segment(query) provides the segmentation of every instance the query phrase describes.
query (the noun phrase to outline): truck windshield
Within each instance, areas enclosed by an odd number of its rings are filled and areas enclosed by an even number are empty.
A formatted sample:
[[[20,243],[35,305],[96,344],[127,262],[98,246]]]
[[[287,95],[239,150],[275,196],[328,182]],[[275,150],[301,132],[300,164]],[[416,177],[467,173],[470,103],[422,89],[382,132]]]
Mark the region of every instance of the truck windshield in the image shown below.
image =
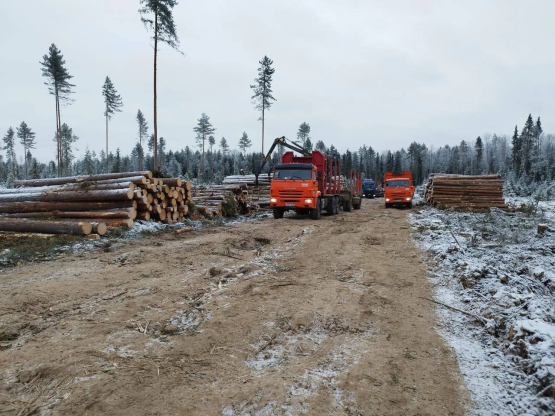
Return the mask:
[[[312,175],[312,170],[304,169],[276,169],[274,174],[273,179],[284,180],[291,179],[310,180]]]
[[[391,188],[409,187],[409,181],[407,180],[391,180],[386,182],[386,187]]]

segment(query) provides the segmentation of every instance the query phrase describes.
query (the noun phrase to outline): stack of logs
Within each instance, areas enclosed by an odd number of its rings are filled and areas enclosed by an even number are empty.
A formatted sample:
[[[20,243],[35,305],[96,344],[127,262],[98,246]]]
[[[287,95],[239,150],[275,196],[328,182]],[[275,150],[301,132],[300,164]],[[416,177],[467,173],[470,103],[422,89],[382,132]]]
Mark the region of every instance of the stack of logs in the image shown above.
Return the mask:
[[[225,204],[227,195],[232,195],[235,202],[238,213],[244,215],[250,212],[251,207],[248,198],[246,185],[233,185],[226,184],[222,185],[203,185],[193,186],[192,191],[192,200],[196,207],[198,212],[209,217],[224,215],[223,204]]]
[[[187,203],[191,200],[191,183],[178,178],[172,179],[153,179],[151,171],[121,173],[19,181],[14,182],[15,189],[0,189],[0,231],[10,231],[57,234],[105,234],[108,227],[123,227],[132,228],[135,220],[157,221],[169,224],[182,220],[188,213]]]
[[[258,179],[258,183],[257,185],[255,175],[251,174],[252,175],[238,175],[228,176],[224,178],[223,183],[224,185],[233,186],[241,186],[243,191],[245,201],[253,208],[267,207],[269,206],[271,177],[266,174],[261,174]]]
[[[507,208],[503,196],[503,181],[500,175],[483,175],[475,176],[461,175],[431,174],[425,189],[424,199],[430,205],[449,208],[482,209],[495,207],[503,209]]]

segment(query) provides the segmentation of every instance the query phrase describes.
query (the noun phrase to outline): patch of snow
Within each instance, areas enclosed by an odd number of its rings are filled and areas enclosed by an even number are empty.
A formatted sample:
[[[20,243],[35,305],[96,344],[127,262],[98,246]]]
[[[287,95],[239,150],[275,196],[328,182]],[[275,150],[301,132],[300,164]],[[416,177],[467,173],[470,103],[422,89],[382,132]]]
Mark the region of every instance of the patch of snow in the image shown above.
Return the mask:
[[[508,197],[507,201],[517,212],[506,212],[496,209],[483,213],[468,213],[428,208],[410,214],[414,238],[424,251],[430,271],[430,279],[435,288],[435,298],[440,302],[470,312],[483,318],[484,325],[461,313],[438,306],[439,331],[456,353],[462,373],[475,403],[474,413],[481,415],[504,415],[509,414],[546,415],[555,413],[554,387],[549,388],[555,381],[555,272],[555,231],[537,232],[537,224],[547,224],[551,230],[555,230],[555,201],[531,203],[530,199]]]

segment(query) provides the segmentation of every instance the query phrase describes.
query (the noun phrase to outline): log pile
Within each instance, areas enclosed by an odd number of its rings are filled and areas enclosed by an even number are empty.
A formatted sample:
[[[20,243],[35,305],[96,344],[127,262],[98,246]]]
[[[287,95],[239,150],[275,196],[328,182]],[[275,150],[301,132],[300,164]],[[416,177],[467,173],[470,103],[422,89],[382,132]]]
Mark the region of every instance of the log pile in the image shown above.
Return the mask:
[[[105,234],[108,227],[123,227],[132,228],[135,220],[156,221],[170,224],[182,220],[188,213],[187,202],[191,201],[191,183],[178,178],[166,179],[153,178],[151,171],[145,171],[33,180],[14,181],[16,188],[0,190],[0,231],[10,231],[57,234]]]
[[[424,198],[429,205],[448,208],[481,209],[494,207],[503,209],[507,208],[503,195],[503,181],[500,175],[480,175],[476,176],[462,175],[431,174],[425,189]]]
[[[196,206],[199,213],[209,217],[225,215],[226,213],[224,208],[226,203],[226,198],[231,198],[234,200],[236,207],[238,213],[243,215],[249,213],[251,208],[248,197],[247,190],[247,185],[236,184],[224,184],[222,185],[202,185],[194,186],[191,193],[192,197],[192,201]]]
[[[268,174],[261,174],[258,179],[258,184],[256,184],[256,179],[255,175],[238,175],[228,176],[224,178],[223,183],[225,185],[241,186],[243,191],[245,201],[253,209],[255,209],[269,206],[271,178]]]

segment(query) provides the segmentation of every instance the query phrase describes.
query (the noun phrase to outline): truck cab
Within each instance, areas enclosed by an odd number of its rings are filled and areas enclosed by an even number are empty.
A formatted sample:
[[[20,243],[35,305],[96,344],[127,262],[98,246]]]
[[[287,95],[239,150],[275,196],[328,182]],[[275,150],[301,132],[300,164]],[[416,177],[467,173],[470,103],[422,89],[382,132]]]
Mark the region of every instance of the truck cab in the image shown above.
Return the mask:
[[[367,178],[362,180],[362,188],[363,196],[367,198],[375,198],[376,194],[376,186],[374,180],[369,178]]]
[[[271,184],[270,197],[270,206],[274,208],[274,217],[281,218],[286,210],[294,210],[300,214],[307,213],[317,208],[318,198],[322,195],[318,188],[318,175],[316,167],[311,163],[283,163],[274,166],[274,173]]]
[[[321,211],[325,210],[328,215],[337,215],[341,206],[345,212],[361,208],[362,184],[361,174],[351,170],[348,177],[343,180],[340,174],[341,168],[339,159],[323,154],[319,151],[313,151],[296,157],[293,152],[285,152],[282,156],[282,163],[275,166],[270,191],[270,206],[273,210],[273,214],[276,219],[282,218],[286,211],[293,210],[298,214],[309,214],[312,219],[320,219]]]
[[[415,190],[413,185],[411,171],[405,171],[401,174],[394,174],[391,172],[386,172],[384,176],[384,195],[385,207],[389,208],[395,205],[402,205],[410,207],[411,209]]]

